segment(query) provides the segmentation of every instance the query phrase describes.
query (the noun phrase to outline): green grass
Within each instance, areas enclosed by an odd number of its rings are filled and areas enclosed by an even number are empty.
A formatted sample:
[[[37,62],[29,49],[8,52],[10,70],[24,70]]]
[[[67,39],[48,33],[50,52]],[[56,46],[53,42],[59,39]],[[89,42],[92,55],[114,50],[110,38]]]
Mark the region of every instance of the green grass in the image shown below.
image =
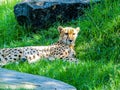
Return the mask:
[[[20,1],[21,0],[6,0],[6,3],[4,3],[0,4],[0,48],[15,47],[23,46],[40,45],[48,45],[52,43],[57,41],[58,37],[58,33],[57,28],[59,25],[66,26],[78,27],[78,25],[81,29],[81,31],[77,39],[75,49],[77,53],[77,57],[80,61],[80,63],[78,64],[71,63],[59,61],[53,61],[53,62],[42,60],[37,63],[29,65],[28,63],[20,63],[19,65],[13,64],[15,63],[5,66],[5,68],[16,70],[21,72],[25,72],[49,77],[63,81],[70,84],[74,86],[79,90],[119,90],[120,88],[120,0],[105,0],[99,4],[97,4],[86,10],[84,15],[79,17],[77,20],[73,20],[69,22],[65,23],[56,22],[56,23],[47,29],[46,30],[42,29],[38,29],[37,33],[33,33],[30,29],[26,29],[23,27],[19,26],[15,19],[13,12],[13,7],[16,3]]]

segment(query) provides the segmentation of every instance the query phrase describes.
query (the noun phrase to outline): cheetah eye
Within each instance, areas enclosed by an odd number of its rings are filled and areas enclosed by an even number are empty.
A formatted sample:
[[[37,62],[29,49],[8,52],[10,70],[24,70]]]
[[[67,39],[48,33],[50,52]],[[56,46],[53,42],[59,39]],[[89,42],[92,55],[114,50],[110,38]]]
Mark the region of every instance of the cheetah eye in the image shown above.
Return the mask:
[[[68,33],[65,33],[65,35],[68,35]]]
[[[75,35],[75,33],[72,34]]]

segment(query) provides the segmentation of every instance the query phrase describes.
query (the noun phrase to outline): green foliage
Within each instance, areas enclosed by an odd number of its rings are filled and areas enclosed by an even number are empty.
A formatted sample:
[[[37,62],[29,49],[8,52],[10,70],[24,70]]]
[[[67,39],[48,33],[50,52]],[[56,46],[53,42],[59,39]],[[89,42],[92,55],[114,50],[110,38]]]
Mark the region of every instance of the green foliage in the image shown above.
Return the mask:
[[[75,49],[77,53],[77,58],[81,61],[77,65],[73,63],[63,62],[59,60],[57,61],[49,62],[51,61],[42,60],[37,63],[29,65],[26,61],[26,63],[21,63],[18,65],[14,63],[9,65],[5,66],[5,68],[16,70],[21,72],[25,72],[34,74],[41,75],[57,79],[65,82],[70,84],[74,86],[79,90],[119,90],[120,88],[120,7],[120,0],[105,0],[100,3],[93,6],[92,5],[86,10],[84,15],[79,17],[77,20],[75,20],[65,23],[56,22],[56,23],[46,30],[42,29],[38,30],[37,33],[31,33],[33,32],[29,29],[25,29],[25,28],[18,25],[15,19],[13,12],[13,7],[16,3],[20,1],[21,0],[9,0],[11,1],[6,0],[5,3],[0,4],[0,44],[0,48],[25,46],[38,45],[48,45],[56,41],[57,41],[59,33],[58,34],[57,27],[60,25],[65,26],[80,27],[81,31],[78,36],[76,43]]]

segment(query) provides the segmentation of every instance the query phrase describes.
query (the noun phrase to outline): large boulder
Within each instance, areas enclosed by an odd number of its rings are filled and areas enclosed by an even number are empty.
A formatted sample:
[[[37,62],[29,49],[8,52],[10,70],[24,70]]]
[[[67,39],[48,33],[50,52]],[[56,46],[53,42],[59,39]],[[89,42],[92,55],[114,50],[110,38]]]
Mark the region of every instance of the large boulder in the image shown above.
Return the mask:
[[[80,15],[83,14],[83,11],[85,7],[89,6],[91,2],[90,1],[92,0],[24,0],[23,2],[19,3],[16,5],[15,4],[14,10],[15,16],[17,20],[20,25],[31,26],[35,28],[41,27],[39,28],[47,27],[57,21],[63,22],[71,20],[76,18]],[[92,3],[95,3],[101,1],[99,0],[93,0]]]

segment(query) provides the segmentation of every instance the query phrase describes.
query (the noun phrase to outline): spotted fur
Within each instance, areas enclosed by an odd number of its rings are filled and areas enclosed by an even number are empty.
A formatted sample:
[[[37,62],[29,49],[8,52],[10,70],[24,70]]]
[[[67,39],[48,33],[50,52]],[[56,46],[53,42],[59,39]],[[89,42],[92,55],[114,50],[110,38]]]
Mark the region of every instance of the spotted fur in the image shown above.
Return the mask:
[[[58,28],[59,34],[60,32],[59,40],[55,43],[49,46],[34,46],[24,47],[12,48],[8,48],[0,49],[0,65],[2,66],[7,64],[11,62],[21,61],[19,60],[26,61],[27,59],[28,63],[32,63],[37,61],[43,58],[45,58],[49,60],[61,59],[64,60],[68,61],[77,62],[77,58],[76,60],[75,55],[74,47],[75,41],[77,37],[79,30],[80,30],[78,26],[77,28],[68,27],[62,28],[64,27],[60,26]]]

